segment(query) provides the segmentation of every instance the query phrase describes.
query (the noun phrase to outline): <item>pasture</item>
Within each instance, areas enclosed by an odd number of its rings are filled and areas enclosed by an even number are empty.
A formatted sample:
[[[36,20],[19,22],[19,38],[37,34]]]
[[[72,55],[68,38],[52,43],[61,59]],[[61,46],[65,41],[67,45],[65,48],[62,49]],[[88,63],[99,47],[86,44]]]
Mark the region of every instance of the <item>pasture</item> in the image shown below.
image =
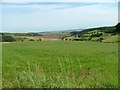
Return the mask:
[[[118,86],[118,43],[111,43],[91,42],[82,42],[58,41],[43,41],[39,42],[35,41],[33,42],[19,42],[15,43],[3,44],[2,53],[2,83],[2,87],[5,88],[117,88]]]

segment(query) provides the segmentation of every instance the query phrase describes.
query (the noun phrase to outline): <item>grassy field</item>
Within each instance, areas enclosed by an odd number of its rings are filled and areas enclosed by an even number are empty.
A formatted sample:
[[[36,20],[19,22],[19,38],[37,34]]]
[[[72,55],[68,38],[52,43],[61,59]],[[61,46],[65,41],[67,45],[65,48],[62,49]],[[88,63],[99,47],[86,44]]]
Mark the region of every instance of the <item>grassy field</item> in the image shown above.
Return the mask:
[[[118,87],[118,43],[110,43],[90,42],[80,42],[60,41],[42,41],[40,42],[20,42],[7,44],[3,44],[3,54],[2,58],[3,70],[2,78],[3,80],[2,87],[5,88],[87,88],[113,88]]]
[[[2,89],[2,44],[0,42],[0,54],[1,52],[0,57],[0,89]]]

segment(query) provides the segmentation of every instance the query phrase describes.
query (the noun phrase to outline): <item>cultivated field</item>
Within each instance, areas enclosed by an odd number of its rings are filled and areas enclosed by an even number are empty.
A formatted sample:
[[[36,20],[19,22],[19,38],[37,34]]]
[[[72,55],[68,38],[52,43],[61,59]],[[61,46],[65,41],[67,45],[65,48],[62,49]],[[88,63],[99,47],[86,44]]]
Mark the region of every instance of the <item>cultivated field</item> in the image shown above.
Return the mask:
[[[84,42],[58,41],[41,41],[39,42],[35,41],[33,42],[25,42],[9,43],[4,43],[3,46],[3,58],[2,56],[3,70],[2,78],[3,80],[2,87],[5,88],[87,88],[101,88],[99,87],[106,88],[113,88],[118,87],[118,43],[111,43],[91,42]]]

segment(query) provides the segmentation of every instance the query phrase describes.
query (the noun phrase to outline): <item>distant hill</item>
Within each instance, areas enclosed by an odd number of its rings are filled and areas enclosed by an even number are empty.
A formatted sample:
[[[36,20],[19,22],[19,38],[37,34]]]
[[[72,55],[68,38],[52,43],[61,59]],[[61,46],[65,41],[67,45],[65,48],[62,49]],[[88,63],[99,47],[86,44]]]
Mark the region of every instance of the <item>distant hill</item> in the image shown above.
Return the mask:
[[[3,41],[10,41],[8,42],[12,41],[11,42],[16,40],[17,41],[29,41],[29,39],[33,39],[38,40],[42,38],[47,39],[61,39],[69,41],[92,41],[107,42],[118,42],[118,34],[120,34],[120,23],[119,23],[115,26],[105,27],[101,27],[86,29],[85,30],[81,29],[74,29],[70,30],[56,31],[42,32],[34,33],[36,32],[28,33],[0,33],[0,42]]]
[[[70,36],[69,37],[65,37],[64,40],[80,41],[98,41],[103,42],[101,41],[107,42],[107,41],[111,42],[109,41],[113,42],[116,41],[114,42],[118,41],[118,37],[117,39],[119,32],[120,34],[120,24],[119,22],[116,26],[104,27],[100,27],[87,29],[80,31],[76,31],[70,32]]]
[[[71,29],[69,30],[64,30],[54,31],[50,31],[38,32],[27,32],[30,33],[59,33],[70,32],[77,31],[81,31],[85,29]]]
[[[75,32],[77,31],[73,32],[71,32],[71,35],[77,35],[82,36],[83,34],[87,34],[91,32],[96,32],[94,31],[98,32],[111,33],[117,33],[115,26],[111,26],[113,27],[103,27],[93,28],[87,29],[80,31]]]

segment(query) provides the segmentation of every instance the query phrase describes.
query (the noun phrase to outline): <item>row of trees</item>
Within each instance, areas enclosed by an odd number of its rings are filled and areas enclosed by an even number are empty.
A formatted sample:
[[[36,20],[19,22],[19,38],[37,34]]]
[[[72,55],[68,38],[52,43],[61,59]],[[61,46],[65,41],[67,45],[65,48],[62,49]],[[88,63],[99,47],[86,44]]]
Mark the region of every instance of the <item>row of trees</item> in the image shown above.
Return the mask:
[[[97,41],[102,42],[103,38],[99,38],[95,40],[93,40],[90,36],[88,39],[82,38],[75,38],[71,39],[65,38],[64,41]]]
[[[42,34],[38,33],[14,33],[15,36],[42,36]]]
[[[14,37],[10,36],[0,35],[0,42],[10,42],[19,41],[23,41],[21,42],[26,41],[24,40],[28,38],[17,38],[15,39]],[[42,41],[41,38],[36,40],[32,39],[29,39],[29,41]]]

